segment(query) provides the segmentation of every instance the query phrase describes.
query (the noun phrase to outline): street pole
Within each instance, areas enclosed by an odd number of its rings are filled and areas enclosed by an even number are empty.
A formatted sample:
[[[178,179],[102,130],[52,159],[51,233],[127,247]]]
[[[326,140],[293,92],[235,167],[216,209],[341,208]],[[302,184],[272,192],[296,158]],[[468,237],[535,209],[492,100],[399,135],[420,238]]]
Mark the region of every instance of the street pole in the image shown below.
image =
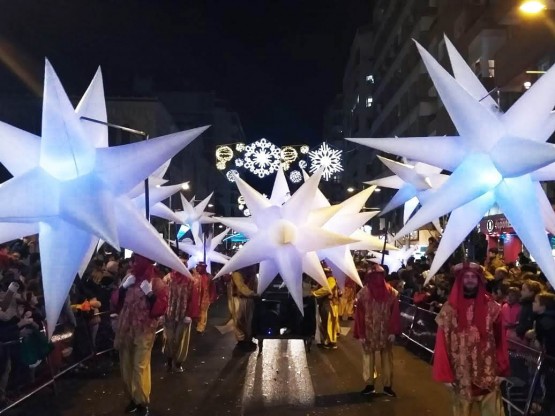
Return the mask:
[[[118,125],[98,120],[83,116],[79,117],[83,120],[103,125],[134,134],[144,137],[147,142],[150,136],[145,132]],[[148,189],[149,182],[148,177],[144,180],[145,190],[145,207],[146,219],[150,222],[149,197],[149,187]]]
[[[389,226],[389,221],[386,221],[385,229],[384,242],[382,250],[382,255],[381,264],[383,267],[385,257],[385,253],[387,242],[387,238]]]

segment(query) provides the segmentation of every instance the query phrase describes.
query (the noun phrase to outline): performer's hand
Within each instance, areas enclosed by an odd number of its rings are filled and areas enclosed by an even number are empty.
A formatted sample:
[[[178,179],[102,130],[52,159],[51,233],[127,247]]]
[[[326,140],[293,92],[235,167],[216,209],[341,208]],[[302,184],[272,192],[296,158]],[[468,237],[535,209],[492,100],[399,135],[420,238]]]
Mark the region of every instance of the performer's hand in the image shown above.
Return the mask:
[[[152,283],[146,280],[144,280],[140,285],[141,290],[142,290],[145,295],[150,295],[148,294],[152,293]]]
[[[124,280],[122,284],[123,289],[127,289],[135,283],[136,279],[134,275],[130,274]]]
[[[18,283],[14,281],[15,282],[11,282],[8,287],[8,291],[15,293],[19,290],[19,285]]]
[[[396,338],[394,334],[390,334],[389,336],[388,334],[388,342],[392,343],[394,342]]]

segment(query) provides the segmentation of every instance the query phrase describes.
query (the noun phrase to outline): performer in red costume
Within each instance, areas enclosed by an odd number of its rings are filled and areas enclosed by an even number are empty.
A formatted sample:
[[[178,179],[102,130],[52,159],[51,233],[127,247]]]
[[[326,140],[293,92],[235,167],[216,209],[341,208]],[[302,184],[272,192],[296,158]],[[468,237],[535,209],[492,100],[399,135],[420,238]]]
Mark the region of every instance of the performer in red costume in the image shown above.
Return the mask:
[[[478,405],[482,416],[496,416],[504,415],[499,385],[501,377],[507,376],[509,372],[509,358],[502,321],[501,306],[494,301],[486,291],[482,268],[477,263],[461,263],[454,267],[456,279],[448,300],[442,308],[436,319],[438,325],[433,370],[433,376],[436,381],[443,382],[453,391],[453,416],[471,416],[474,403]]]
[[[358,293],[356,299],[356,307],[354,329],[354,338],[361,340],[363,351],[363,377],[366,383],[366,387],[360,394],[369,395],[374,394],[375,370],[375,353],[380,351],[383,385],[385,394],[392,397],[397,397],[392,388],[393,374],[393,359],[392,348],[395,338],[400,332],[400,316],[398,292],[385,281],[385,270],[379,265],[373,265],[364,278],[364,286]]]

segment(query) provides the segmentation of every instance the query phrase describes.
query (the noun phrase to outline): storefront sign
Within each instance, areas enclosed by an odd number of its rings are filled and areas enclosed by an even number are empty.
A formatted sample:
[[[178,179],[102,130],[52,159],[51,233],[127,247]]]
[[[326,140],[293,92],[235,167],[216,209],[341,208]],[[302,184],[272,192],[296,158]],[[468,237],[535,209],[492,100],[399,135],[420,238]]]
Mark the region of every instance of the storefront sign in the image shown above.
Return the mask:
[[[487,234],[499,234],[505,232],[513,232],[511,225],[507,218],[504,215],[500,214],[487,217],[480,222],[480,232]]]

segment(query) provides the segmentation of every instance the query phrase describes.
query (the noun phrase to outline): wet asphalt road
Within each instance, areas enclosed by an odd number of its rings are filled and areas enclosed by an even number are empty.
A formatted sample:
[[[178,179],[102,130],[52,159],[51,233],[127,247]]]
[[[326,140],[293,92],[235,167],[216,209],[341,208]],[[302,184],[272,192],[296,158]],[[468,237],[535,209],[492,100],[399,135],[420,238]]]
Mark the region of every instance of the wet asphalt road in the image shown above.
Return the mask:
[[[152,364],[152,384],[151,407],[153,416],[188,415],[207,415],[220,416],[259,415],[315,416],[344,415],[348,416],[407,415],[443,416],[451,414],[447,389],[431,380],[431,366],[399,345],[394,351],[394,389],[399,396],[394,399],[378,394],[369,400],[358,393],[364,386],[361,374],[361,349],[350,333],[339,338],[339,350],[325,350],[315,347],[306,356],[306,364],[296,342],[265,343],[263,355],[240,353],[234,350],[235,342],[232,331],[223,335],[214,325],[225,325],[228,318],[224,299],[211,310],[208,330],[204,335],[192,334],[189,356],[183,374],[168,374],[164,368],[160,342],[154,346]],[[57,396],[48,388],[4,414],[12,416],[109,416],[122,415],[127,402],[124,396],[117,365],[107,355],[90,364],[94,370],[80,374],[69,374],[57,382]],[[291,400],[297,393],[308,400]],[[343,322],[345,333],[351,322]]]

